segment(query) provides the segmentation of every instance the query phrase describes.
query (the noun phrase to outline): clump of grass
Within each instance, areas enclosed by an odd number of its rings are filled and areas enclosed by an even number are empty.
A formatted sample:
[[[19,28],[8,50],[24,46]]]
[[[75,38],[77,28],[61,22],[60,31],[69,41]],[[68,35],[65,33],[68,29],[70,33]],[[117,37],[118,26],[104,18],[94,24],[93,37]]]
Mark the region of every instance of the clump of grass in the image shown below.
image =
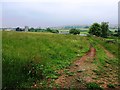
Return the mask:
[[[111,88],[115,88],[115,85],[113,84],[108,84],[107,87]]]
[[[66,73],[68,76],[72,76],[75,75],[75,72],[68,72],[70,71],[66,72]]]
[[[101,75],[101,72],[97,70],[91,70],[97,74],[95,75]]]
[[[83,83],[83,79],[81,78],[77,78],[76,80],[81,83],[82,81]]]
[[[78,73],[83,72],[83,70],[79,70],[76,72],[80,72]]]
[[[88,89],[95,90],[103,90],[103,88],[98,85],[98,84],[94,82],[89,82],[91,83],[87,83],[87,85],[86,85]]]

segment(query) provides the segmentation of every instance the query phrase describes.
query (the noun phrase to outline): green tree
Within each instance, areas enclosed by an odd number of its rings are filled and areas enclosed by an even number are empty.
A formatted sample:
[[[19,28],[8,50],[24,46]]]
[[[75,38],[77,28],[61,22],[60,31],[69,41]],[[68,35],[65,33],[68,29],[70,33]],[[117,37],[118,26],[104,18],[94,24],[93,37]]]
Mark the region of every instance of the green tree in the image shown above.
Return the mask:
[[[103,22],[101,23],[102,35],[100,36],[104,37],[107,37],[108,36],[109,28],[108,22]]]
[[[34,28],[32,26],[29,30],[28,28],[28,31],[34,31]]]
[[[17,26],[16,31],[20,31],[20,28],[18,27]]]
[[[49,32],[51,32],[53,31],[49,28],[47,28],[45,29]]]
[[[75,34],[73,35],[80,34],[80,31],[76,29],[71,29],[70,32],[70,34]]]
[[[95,23],[91,26],[90,26],[89,30],[89,34],[99,36],[101,36],[102,32],[101,34],[102,28],[101,30],[101,25],[97,23]]]
[[[17,26],[16,31],[24,31],[24,29],[22,29],[18,27]]]

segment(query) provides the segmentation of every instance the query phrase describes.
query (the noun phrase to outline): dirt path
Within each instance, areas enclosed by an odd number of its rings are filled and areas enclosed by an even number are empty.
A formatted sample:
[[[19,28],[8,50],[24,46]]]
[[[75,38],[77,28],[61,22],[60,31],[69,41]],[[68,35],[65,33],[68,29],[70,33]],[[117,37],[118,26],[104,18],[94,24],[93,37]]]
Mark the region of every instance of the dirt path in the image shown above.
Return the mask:
[[[85,73],[92,74],[91,69],[93,70],[95,67],[93,64],[91,64],[96,54],[96,51],[92,46],[89,51],[80,59],[74,62],[68,69],[64,70],[65,72],[66,70],[66,73],[62,72],[62,74],[59,78],[55,80],[55,84],[56,84],[62,87],[63,88],[75,87],[79,88],[83,88],[84,86],[84,82],[90,82],[91,80],[91,76],[90,76]]]
[[[103,88],[108,88],[107,85],[109,84],[113,84],[114,86],[114,84],[118,85],[117,78],[118,80],[117,69],[116,71],[117,65],[116,67],[112,65],[109,63],[109,59],[107,59],[107,63],[105,59],[105,63],[106,62],[104,66],[103,65],[103,70],[105,71],[100,72],[98,68],[100,64],[96,64],[95,65],[94,60],[98,60],[99,63],[99,61],[97,57],[96,58],[97,53],[95,48],[91,47],[90,46],[90,50],[83,56],[78,60],[77,60],[69,67],[59,71],[57,72],[62,75],[60,76],[54,81],[53,82],[53,87],[55,90],[57,85],[60,88],[78,88],[78,89],[82,88],[86,88],[86,84],[90,82],[94,82],[98,84]],[[112,54],[102,46],[100,44],[100,46],[105,52],[108,58],[110,58],[110,60],[115,58],[116,57]],[[47,81],[47,86],[50,87],[51,83],[51,79]],[[41,87],[43,86],[38,86]],[[118,88],[120,87],[115,87]],[[36,87],[35,85],[34,87]]]
[[[115,55],[112,54],[112,53],[105,49],[106,48],[100,45],[101,48],[103,49],[107,56],[108,60],[105,60],[106,63],[105,64],[104,69],[103,67],[104,71],[105,72],[100,73],[102,74],[100,75],[98,80],[96,80],[97,83],[101,83],[101,82],[104,84],[100,85],[104,88],[109,88],[107,86],[108,84],[112,84],[115,85],[115,84],[118,85],[118,76],[117,71],[118,73],[118,67],[115,65],[109,62],[112,62],[109,60],[114,60],[116,58]],[[119,88],[119,86],[116,86],[116,89],[116,90],[119,90],[117,88]]]
[[[115,85],[113,84],[118,84],[117,79],[116,68],[114,65],[114,67],[107,63],[106,63],[105,67],[102,68],[104,68],[104,72],[101,72],[100,75],[96,75],[98,74],[94,71],[98,71],[99,73],[98,68],[98,64],[97,66],[94,62],[93,64],[94,58],[97,58],[96,55],[97,52],[96,52],[95,48],[91,47],[89,51],[80,59],[74,62],[68,69],[62,70],[61,75],[58,79],[55,80],[55,84],[56,84],[63,88],[86,88],[86,83],[92,82],[96,82],[98,84],[103,88],[108,88],[107,85],[111,83],[111,84]],[[112,54],[102,46],[102,47],[106,54],[108,58],[112,59],[113,58],[114,60],[115,56]],[[118,88],[120,87],[115,87]],[[109,63],[109,60],[108,61]]]

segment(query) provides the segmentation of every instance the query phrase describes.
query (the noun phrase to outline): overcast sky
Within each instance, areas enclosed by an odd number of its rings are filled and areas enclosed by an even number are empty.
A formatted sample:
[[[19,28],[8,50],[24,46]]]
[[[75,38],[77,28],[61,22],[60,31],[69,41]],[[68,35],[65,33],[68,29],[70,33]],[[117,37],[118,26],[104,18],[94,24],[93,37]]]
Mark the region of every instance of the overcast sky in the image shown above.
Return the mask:
[[[35,27],[45,27],[69,25],[88,25],[93,23],[96,22],[101,23],[99,22],[105,21],[109,22],[111,24],[117,24],[118,22],[118,1],[120,0],[18,0],[1,0],[2,9],[2,13],[0,9],[0,15],[2,15],[2,17],[0,17],[0,24],[2,18],[2,27],[15,27],[19,26],[22,27],[28,25],[26,26]]]

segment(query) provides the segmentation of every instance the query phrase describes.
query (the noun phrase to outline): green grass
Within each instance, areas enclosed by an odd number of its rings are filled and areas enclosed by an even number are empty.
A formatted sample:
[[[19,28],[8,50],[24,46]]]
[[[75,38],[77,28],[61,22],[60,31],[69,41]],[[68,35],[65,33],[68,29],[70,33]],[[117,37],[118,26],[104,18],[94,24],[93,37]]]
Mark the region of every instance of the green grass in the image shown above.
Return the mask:
[[[11,32],[2,32],[2,53],[3,73],[3,87],[31,87],[32,83],[38,80],[41,81],[46,78],[49,78],[56,79],[59,75],[56,71],[64,68],[69,66],[74,60],[76,60],[78,53],[81,57],[85,52],[87,52],[89,48],[89,42],[85,39],[88,39],[86,37],[82,37],[73,35],[64,35],[45,33],[39,33]]]
[[[87,83],[87,85],[86,85],[89,90],[103,90],[103,88],[101,88],[98,84],[94,82],[89,82],[91,83]]]
[[[115,88],[115,85],[113,84],[108,84],[107,87],[111,88]]]
[[[97,69],[93,70],[94,73],[99,76],[99,78],[106,76],[104,75],[108,76],[110,75],[109,73],[114,71],[118,72],[116,69],[118,66],[119,68],[118,63],[118,42],[117,42],[116,38],[106,38],[95,37],[91,36],[93,37],[89,37],[89,40],[93,47],[96,48],[96,56],[94,61],[94,65],[95,64],[97,65]],[[114,55],[114,58],[112,58],[108,57],[103,48],[103,47]],[[116,41],[115,43],[106,43],[106,39],[108,40],[112,40],[111,39]],[[107,86],[112,88],[114,86],[110,84],[110,85]],[[113,71],[109,71],[110,68],[112,68],[111,70]],[[109,64],[109,66],[105,66],[107,65]],[[115,74],[114,72],[113,74]],[[104,79],[106,79],[105,77]]]
[[[103,38],[99,37],[90,37],[88,38],[92,39],[93,43],[99,44],[103,46],[104,48],[105,46],[105,49],[109,51],[117,57],[118,57],[118,49],[119,43],[120,43],[118,38],[114,37]],[[110,43],[106,42],[108,40],[114,40],[115,42],[114,43]]]
[[[73,62],[84,55],[89,49],[90,43],[95,49],[96,47],[96,60],[95,58],[94,63],[98,66],[97,70],[93,71],[98,75],[102,75],[100,74],[104,72],[104,67],[108,62],[113,65],[117,65],[117,59],[111,60],[110,61],[105,52],[99,45],[103,46],[117,57],[118,57],[118,51],[117,53],[118,48],[117,46],[118,44],[117,39],[116,43],[106,43],[106,39],[95,37],[84,37],[77,35],[64,35],[48,33],[28,32],[4,32],[6,31],[2,32],[2,54],[3,74],[3,83],[3,87],[15,87],[30,88],[33,83],[35,82],[42,83],[43,86],[47,87],[47,83],[46,79],[50,78],[54,80],[55,79],[56,79],[61,75],[56,72],[58,71],[65,68],[70,66],[72,62]],[[65,71],[66,74],[70,76],[74,75],[74,73]],[[107,38],[110,39],[115,39],[117,38]],[[77,71],[80,72],[82,71]]]
[[[87,27],[87,29],[85,28],[80,28],[80,34],[88,34],[89,30]]]

